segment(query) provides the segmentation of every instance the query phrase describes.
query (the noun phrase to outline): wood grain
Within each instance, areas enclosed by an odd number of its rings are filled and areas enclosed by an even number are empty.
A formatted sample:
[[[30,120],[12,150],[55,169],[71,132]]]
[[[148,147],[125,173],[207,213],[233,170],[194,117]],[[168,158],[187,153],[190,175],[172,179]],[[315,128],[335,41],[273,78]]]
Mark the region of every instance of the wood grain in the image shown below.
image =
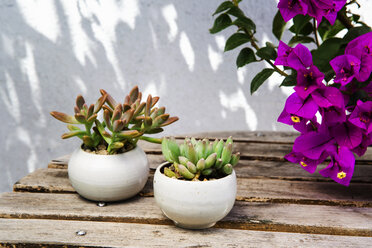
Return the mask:
[[[294,203],[311,204],[354,206],[367,207],[372,206],[372,184],[364,183],[352,183],[351,186],[347,187],[332,182],[310,181],[296,181],[279,179],[245,178],[238,178],[238,187],[237,200],[243,201],[260,202]],[[32,192],[55,193],[71,193],[75,191],[70,184],[67,178],[67,170],[61,169],[39,169],[17,182],[13,188],[15,192]],[[142,196],[153,196],[152,179],[152,173],[145,187],[141,192]]]
[[[140,224],[87,222],[79,221],[6,219],[0,219],[0,246],[9,247],[31,247],[39,247],[43,246],[54,247],[145,247],[227,247],[235,248],[246,247],[317,247],[369,247],[372,238],[364,237],[320,235],[274,232],[224,229],[212,228],[206,230],[194,231],[181,229],[174,226],[158,225],[155,230],[154,225]],[[79,230],[87,231],[85,236],[78,236],[74,233]]]
[[[306,233],[329,234],[364,236],[372,236],[372,208],[363,208],[332,206],[314,206],[295,204],[257,203],[245,202],[237,202],[230,214],[218,223],[217,227],[239,229],[280,231]],[[0,196],[0,218],[18,218],[76,220],[133,223],[160,224],[173,224],[161,212],[155,203],[154,198],[136,197],[121,203],[111,203],[104,207],[99,207],[93,202],[84,199],[75,194],[49,194],[5,193]]]

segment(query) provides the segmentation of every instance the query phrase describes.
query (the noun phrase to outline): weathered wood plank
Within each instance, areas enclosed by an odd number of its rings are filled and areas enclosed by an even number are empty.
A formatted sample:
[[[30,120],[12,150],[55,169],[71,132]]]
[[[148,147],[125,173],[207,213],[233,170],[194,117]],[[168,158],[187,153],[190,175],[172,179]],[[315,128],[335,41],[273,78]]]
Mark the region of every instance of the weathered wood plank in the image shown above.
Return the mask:
[[[372,184],[368,183],[352,183],[348,188],[333,182],[303,181],[282,180],[274,179],[248,178],[238,178],[238,188],[237,199],[241,201],[264,202],[296,203],[309,204],[339,205],[360,206],[372,206]],[[63,169],[39,169],[17,182],[13,188],[15,192],[32,192],[55,193],[70,193],[75,192],[67,178],[67,171]],[[152,179],[151,174],[145,187],[140,193],[144,196],[153,196]]]
[[[317,172],[311,174],[304,170],[297,164],[289,163],[291,162],[252,160],[244,160],[243,158],[235,168],[238,177],[253,178],[263,178],[278,179],[307,181],[332,181],[331,179],[322,177],[318,172],[320,170],[326,167],[326,163],[322,164],[318,166]],[[372,165],[358,164],[355,168],[352,182],[372,182]],[[162,155],[157,155],[149,154],[148,157],[151,169],[156,169],[160,164],[164,162],[164,159]],[[67,169],[67,160],[57,159],[55,164],[53,161],[49,163],[48,168]]]
[[[218,223],[217,227],[226,228],[256,230],[282,231],[289,232],[345,235],[362,236],[372,236],[372,208],[360,208],[352,207],[304,205],[298,204],[257,203],[245,202],[237,202],[229,215]],[[75,194],[43,194],[37,193],[33,194],[21,193],[5,193],[0,196],[0,218],[18,218],[76,220],[156,224],[173,224],[161,212],[155,203],[154,198],[138,197],[119,203],[111,203],[104,207],[99,207],[93,202],[85,200]]]
[[[295,139],[299,136],[299,132],[290,132],[268,131],[220,131],[216,132],[205,132],[190,134],[176,136],[176,138],[181,139],[185,137],[185,136],[199,138],[220,138],[225,139],[231,135],[235,141],[240,142],[245,142],[247,141],[273,143],[283,144],[288,143],[293,143]]]
[[[7,247],[26,247],[29,245],[55,247],[149,247],[230,247],[234,248],[245,247],[320,247],[369,247],[372,238],[364,237],[321,235],[271,232],[240,230],[227,230],[216,228],[211,228],[206,230],[194,231],[186,230],[171,226],[158,225],[155,229],[153,225],[140,224],[112,223],[85,222],[77,221],[42,220],[0,219],[0,245]],[[87,231],[85,236],[78,236],[74,233],[79,230]]]

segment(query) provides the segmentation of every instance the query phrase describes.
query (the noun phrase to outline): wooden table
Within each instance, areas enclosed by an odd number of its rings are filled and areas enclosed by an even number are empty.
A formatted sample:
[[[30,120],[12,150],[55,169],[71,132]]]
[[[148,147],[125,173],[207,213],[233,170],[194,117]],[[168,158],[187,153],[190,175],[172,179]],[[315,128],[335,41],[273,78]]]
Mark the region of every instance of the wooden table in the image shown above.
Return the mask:
[[[297,165],[284,161],[283,156],[290,151],[296,134],[275,132],[226,132],[224,133],[208,133],[209,137],[226,137],[233,134],[236,149],[242,153],[241,161],[236,168],[238,179],[238,187],[237,200],[231,213],[212,228],[200,231],[185,230],[175,227],[171,221],[164,216],[156,205],[153,197],[152,184],[153,171],[163,160],[159,145],[144,143],[140,144],[148,154],[152,173],[143,191],[133,199],[100,207],[96,203],[85,200],[78,196],[67,179],[67,156],[52,161],[47,168],[37,170],[15,183],[13,192],[0,194],[0,246],[11,247],[38,247],[42,246],[63,247],[94,247],[98,246],[111,247],[300,247],[372,247],[372,149],[364,157],[358,159],[352,183],[348,188],[322,177],[317,173],[309,174]],[[87,233],[81,237],[75,233],[81,230]],[[204,137],[205,133],[196,136]]]

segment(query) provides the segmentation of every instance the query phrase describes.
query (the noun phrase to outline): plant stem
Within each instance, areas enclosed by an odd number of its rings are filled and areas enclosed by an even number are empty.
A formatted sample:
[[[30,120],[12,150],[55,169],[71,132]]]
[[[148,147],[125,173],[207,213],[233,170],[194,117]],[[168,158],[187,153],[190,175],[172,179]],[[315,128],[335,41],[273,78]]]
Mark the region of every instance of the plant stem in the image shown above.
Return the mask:
[[[251,36],[251,42],[252,48],[253,46],[256,50],[257,52],[260,49],[258,45],[256,44],[254,40],[255,40],[254,36],[247,29],[243,28],[244,32],[249,35]],[[268,59],[264,59],[266,62],[270,64],[270,66],[272,66],[274,70],[280,74],[281,75],[287,77],[288,75],[288,74],[281,70],[269,60]]]
[[[156,143],[161,144],[162,142],[162,138],[156,138],[144,136],[140,136],[139,139],[147,141],[152,143]]]
[[[316,23],[316,19],[314,18],[313,17],[313,22],[314,34],[317,47],[321,46],[320,45],[318,35],[317,27]]]

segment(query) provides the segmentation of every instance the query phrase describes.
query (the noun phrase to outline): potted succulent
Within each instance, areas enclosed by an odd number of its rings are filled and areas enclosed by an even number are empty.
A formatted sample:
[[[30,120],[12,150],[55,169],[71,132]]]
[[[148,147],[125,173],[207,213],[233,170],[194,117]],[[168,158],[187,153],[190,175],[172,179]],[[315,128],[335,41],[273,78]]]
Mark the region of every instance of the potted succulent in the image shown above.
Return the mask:
[[[62,135],[63,139],[74,137],[80,138],[83,144],[73,152],[68,164],[68,173],[71,184],[80,195],[90,200],[107,202],[123,200],[135,195],[143,188],[148,178],[149,168],[147,158],[143,150],[137,144],[137,140],[145,140],[151,142],[160,143],[162,139],[152,138],[144,135],[158,133],[163,131],[163,127],[177,121],[179,117],[171,117],[165,113],[165,107],[158,108],[154,105],[158,102],[159,97],[148,96],[146,102],[141,102],[142,94],[136,85],[126,97],[123,104],[117,102],[106,91],[101,90],[101,96],[95,104],[87,105],[81,94],[76,98],[75,115],[69,115],[54,111],[50,114],[57,119],[68,124],[69,132]],[[97,115],[102,112],[103,120],[99,120]],[[83,125],[84,129],[78,128],[78,124]]]
[[[240,157],[240,153],[232,154],[233,144],[231,136],[225,143],[223,140],[217,140],[210,142],[206,139],[200,140],[186,138],[182,144],[178,145],[174,139],[163,138],[162,145],[162,149],[163,155],[167,161],[158,167],[154,176],[154,194],[157,205],[161,208],[162,212],[178,226],[190,229],[201,229],[210,227],[229,213],[233,206],[235,201],[237,187],[236,180],[236,175],[233,168],[238,162]]]

